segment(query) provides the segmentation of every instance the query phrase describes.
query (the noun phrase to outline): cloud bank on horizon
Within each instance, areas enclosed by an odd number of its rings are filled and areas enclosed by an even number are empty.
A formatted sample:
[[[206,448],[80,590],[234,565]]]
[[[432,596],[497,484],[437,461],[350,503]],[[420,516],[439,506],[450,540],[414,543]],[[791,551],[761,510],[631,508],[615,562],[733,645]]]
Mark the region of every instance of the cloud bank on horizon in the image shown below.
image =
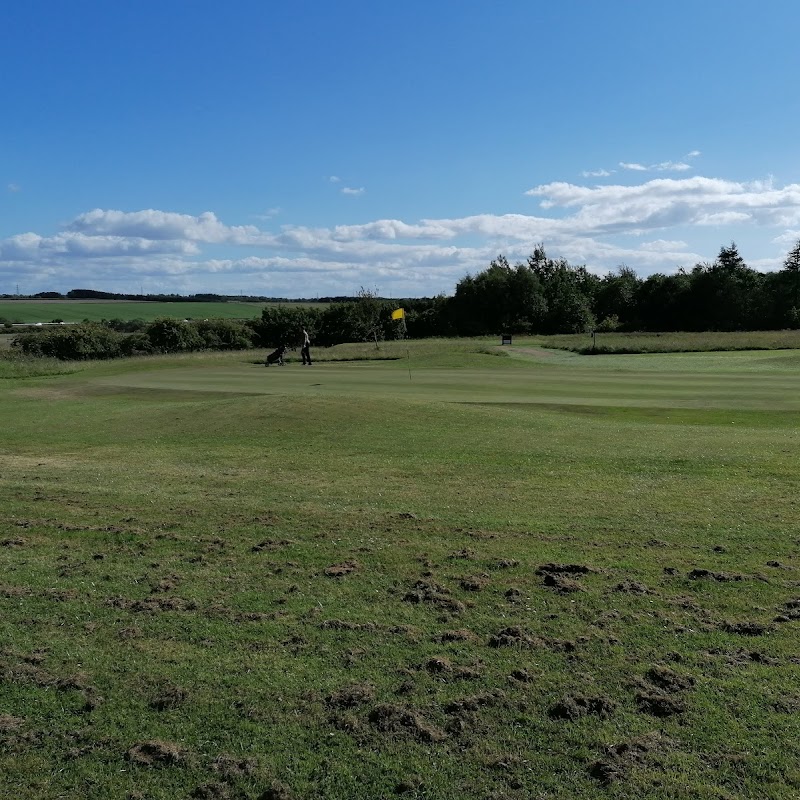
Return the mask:
[[[351,294],[361,285],[376,286],[381,292],[410,297],[450,292],[465,274],[479,271],[501,252],[511,261],[523,260],[541,242],[549,253],[603,274],[625,264],[643,275],[674,270],[713,259],[720,247],[750,230],[767,236],[774,249],[773,258],[746,259],[751,266],[764,270],[780,268],[785,253],[800,236],[800,184],[776,185],[772,179],[741,182],[698,176],[676,178],[658,177],[641,183],[592,185],[556,181],[531,187],[523,195],[539,205],[537,213],[484,214],[413,221],[386,219],[327,227],[285,224],[273,229],[266,226],[281,209],[255,216],[263,225],[231,225],[209,210],[196,216],[175,211],[94,209],[80,214],[51,235],[25,232],[0,240],[0,275],[19,281],[21,276],[31,292],[87,287],[118,291],[137,291],[140,285],[155,291],[216,291],[231,294],[230,286],[246,287],[246,293],[293,297]],[[620,168],[637,173],[685,172],[686,162],[661,162],[647,166],[621,161]],[[362,195],[365,189],[344,187],[339,191],[350,196]],[[589,174],[607,177],[604,170]]]

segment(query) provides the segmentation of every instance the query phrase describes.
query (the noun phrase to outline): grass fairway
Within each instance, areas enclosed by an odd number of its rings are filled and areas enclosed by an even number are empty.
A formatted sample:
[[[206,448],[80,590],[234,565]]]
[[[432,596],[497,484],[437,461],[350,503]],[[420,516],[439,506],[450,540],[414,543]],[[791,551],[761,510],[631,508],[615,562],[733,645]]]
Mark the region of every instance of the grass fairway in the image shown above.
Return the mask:
[[[0,798],[236,799],[375,798],[796,798],[800,793],[800,479],[800,353],[789,351],[583,357],[522,340],[511,349],[474,341],[389,343],[377,354],[396,360],[353,361],[375,353],[366,345],[313,351],[315,366],[262,367],[254,353],[171,357],[67,366],[64,374],[0,380],[3,435],[0,446]]]

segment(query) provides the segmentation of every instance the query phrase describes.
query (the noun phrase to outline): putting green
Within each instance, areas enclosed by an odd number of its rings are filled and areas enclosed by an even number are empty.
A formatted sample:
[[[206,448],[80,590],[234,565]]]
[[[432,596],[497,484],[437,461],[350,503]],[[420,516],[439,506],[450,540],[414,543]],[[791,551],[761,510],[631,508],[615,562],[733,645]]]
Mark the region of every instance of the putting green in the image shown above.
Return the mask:
[[[795,369],[795,353],[760,353],[680,354],[640,356],[530,358],[529,368],[516,363],[505,367],[493,362],[490,369],[429,367],[409,368],[400,362],[317,362],[309,369],[296,364],[268,368],[252,363],[192,364],[94,377],[89,380],[96,386],[133,388],[145,390],[292,396],[309,395],[364,397],[387,397],[425,402],[704,409],[800,411],[800,370]]]

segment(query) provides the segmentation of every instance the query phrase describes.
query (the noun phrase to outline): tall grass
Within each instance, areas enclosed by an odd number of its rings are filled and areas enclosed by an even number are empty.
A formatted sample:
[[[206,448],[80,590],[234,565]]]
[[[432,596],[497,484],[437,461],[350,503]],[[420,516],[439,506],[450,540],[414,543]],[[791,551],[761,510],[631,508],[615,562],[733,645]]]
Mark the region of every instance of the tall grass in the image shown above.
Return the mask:
[[[701,352],[722,351],[796,349],[800,348],[800,330],[783,330],[779,331],[703,332],[667,332],[597,333],[594,338],[587,334],[567,334],[539,337],[542,347],[562,349],[583,354],[623,354],[677,352]]]

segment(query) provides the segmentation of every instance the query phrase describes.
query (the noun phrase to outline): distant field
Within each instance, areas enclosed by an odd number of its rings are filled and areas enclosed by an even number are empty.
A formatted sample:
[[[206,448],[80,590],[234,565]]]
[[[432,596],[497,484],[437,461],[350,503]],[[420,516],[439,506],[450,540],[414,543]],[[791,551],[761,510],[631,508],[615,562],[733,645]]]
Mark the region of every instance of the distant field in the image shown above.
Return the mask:
[[[142,320],[149,321],[161,317],[204,319],[209,318],[248,319],[259,318],[265,303],[240,303],[236,302],[216,303],[163,303],[155,302],[44,300],[40,301],[0,301],[0,317],[18,323],[49,322],[57,318],[66,322],[99,321],[103,319]]]
[[[800,351],[777,351],[588,356],[548,348],[533,336],[502,348],[496,339],[381,343],[311,349],[315,364],[264,368],[263,351],[155,357],[97,363],[0,363],[0,797],[19,799],[405,800],[795,800],[800,794]]]

